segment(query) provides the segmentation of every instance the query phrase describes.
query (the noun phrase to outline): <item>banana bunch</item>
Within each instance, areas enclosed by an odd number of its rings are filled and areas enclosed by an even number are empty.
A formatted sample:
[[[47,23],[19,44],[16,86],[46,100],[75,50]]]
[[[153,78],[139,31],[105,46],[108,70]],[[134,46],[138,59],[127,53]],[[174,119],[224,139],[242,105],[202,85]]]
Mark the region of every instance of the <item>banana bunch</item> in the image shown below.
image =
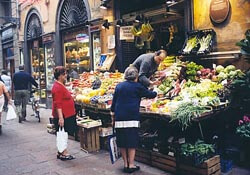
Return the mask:
[[[131,33],[135,36],[140,36],[142,34],[142,30],[140,29],[138,30],[134,25],[131,30]]]
[[[148,23],[144,23],[140,26],[141,27],[137,29],[135,26],[132,27],[131,32],[134,36],[148,36],[145,38],[150,38],[151,35],[149,34],[154,31],[153,30],[152,26]],[[152,41],[153,37],[153,35],[151,38]]]
[[[158,70],[163,70],[170,66],[174,63],[176,62],[175,56],[167,56],[160,64],[158,68]]]
[[[147,33],[153,32],[153,30],[152,26],[148,23],[143,23],[141,27],[142,33],[149,34]]]
[[[147,41],[151,42],[151,40],[152,42],[154,38],[154,34],[152,33],[150,33],[147,39]]]

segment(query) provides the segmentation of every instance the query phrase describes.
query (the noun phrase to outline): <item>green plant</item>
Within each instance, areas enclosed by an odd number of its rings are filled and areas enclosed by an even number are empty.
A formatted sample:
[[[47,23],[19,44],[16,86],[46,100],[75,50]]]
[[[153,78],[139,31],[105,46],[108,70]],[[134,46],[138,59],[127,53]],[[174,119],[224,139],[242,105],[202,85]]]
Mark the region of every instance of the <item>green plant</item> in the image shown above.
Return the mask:
[[[243,120],[239,120],[239,125],[236,129],[236,133],[241,137],[243,138],[250,139],[250,117],[246,116],[245,117],[244,115]]]
[[[185,143],[187,144],[182,144],[181,147],[181,155],[188,157],[191,156],[197,155],[201,155],[203,156],[208,154],[215,153],[215,149],[214,145],[210,144],[203,143],[205,142],[201,140],[199,140],[194,143],[196,144]]]
[[[242,41],[237,42],[236,45],[237,46],[238,46],[245,52],[247,53],[245,54],[250,54],[250,29],[248,29],[245,33],[246,38],[241,40]]]

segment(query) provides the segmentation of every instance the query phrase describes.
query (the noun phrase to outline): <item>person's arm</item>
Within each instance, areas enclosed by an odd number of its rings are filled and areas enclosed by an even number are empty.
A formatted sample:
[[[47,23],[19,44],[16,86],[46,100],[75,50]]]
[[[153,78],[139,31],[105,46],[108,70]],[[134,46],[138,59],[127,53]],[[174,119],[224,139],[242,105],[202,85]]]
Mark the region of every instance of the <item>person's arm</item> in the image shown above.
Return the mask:
[[[117,99],[117,97],[118,91],[117,93],[118,89],[117,87],[116,87],[113,97],[112,102],[110,116],[111,114],[112,123],[114,126],[115,118],[115,107]]]
[[[150,86],[151,82],[147,77],[148,76],[146,76],[149,71],[150,71],[150,67],[149,63],[145,62],[142,62],[140,67],[139,74],[139,82],[142,84],[146,87]]]
[[[140,97],[153,98],[154,98],[158,95],[157,94],[155,91],[151,91],[142,86],[141,85],[139,89]]]
[[[30,76],[30,80],[31,84],[32,84],[37,88],[38,88],[38,84],[37,83],[33,77],[29,75]]]
[[[63,127],[64,125],[64,121],[62,109],[62,103],[63,95],[62,91],[59,90],[61,89],[57,89],[54,94],[53,97],[55,107],[58,115],[59,121],[59,126]]]
[[[3,91],[7,98],[9,104],[11,104],[10,96],[7,89],[5,85],[3,83],[2,89],[3,87]]]

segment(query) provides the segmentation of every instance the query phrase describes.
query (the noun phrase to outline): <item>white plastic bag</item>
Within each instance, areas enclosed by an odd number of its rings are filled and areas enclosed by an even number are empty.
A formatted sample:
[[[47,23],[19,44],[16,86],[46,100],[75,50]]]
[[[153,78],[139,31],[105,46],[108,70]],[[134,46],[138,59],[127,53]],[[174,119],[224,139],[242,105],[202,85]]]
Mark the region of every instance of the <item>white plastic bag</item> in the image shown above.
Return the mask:
[[[108,140],[109,150],[111,161],[112,165],[113,164],[121,157],[120,149],[117,147],[116,138],[115,134],[111,135],[113,136],[109,136]]]
[[[68,138],[68,133],[64,131],[64,128],[59,127],[59,131],[57,133],[57,137],[56,139],[58,151],[61,153],[67,148]]]
[[[17,118],[14,108],[12,105],[8,105],[8,110],[6,118],[7,121]]]

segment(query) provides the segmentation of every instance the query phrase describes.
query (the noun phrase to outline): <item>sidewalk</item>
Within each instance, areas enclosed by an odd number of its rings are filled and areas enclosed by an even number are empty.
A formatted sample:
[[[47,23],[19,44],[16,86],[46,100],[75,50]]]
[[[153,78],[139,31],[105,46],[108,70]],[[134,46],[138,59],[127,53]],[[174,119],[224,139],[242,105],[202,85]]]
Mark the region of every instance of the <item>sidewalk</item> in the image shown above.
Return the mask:
[[[46,126],[51,115],[51,110],[47,109],[41,108],[41,123],[38,123],[38,119],[31,115],[31,107],[28,105],[28,110],[27,121],[19,124],[17,120],[5,122],[6,113],[3,113],[3,132],[0,138],[0,175],[115,175],[126,174],[122,172],[123,164],[121,159],[113,165],[111,164],[108,151],[102,151],[92,154],[87,154],[80,150],[80,143],[69,139],[69,149],[70,153],[77,157],[76,159],[69,161],[63,161],[56,159],[56,136],[48,133],[47,132]],[[171,175],[171,174],[149,166],[139,163],[141,170],[132,174],[139,175]],[[249,175],[250,171],[236,167],[234,167],[231,175]]]
[[[6,113],[3,113],[3,131],[0,137],[0,175],[20,175],[18,174],[27,175],[117,175],[124,174],[122,171],[123,164],[121,159],[113,165],[110,162],[108,151],[102,151],[92,154],[87,154],[80,150],[80,143],[69,139],[69,149],[70,153],[77,157],[76,159],[69,161],[63,161],[56,159],[56,151],[55,135],[47,133],[46,125],[49,121],[48,119],[51,115],[51,110],[41,108],[41,123],[38,123],[38,121],[34,116],[30,116],[31,112],[30,106],[28,106],[28,110],[27,121],[19,124],[17,119],[13,121],[6,122],[5,119]],[[160,174],[170,175],[170,174],[155,168],[148,166],[144,164],[138,163],[142,170],[133,174],[139,175],[162,175]]]

